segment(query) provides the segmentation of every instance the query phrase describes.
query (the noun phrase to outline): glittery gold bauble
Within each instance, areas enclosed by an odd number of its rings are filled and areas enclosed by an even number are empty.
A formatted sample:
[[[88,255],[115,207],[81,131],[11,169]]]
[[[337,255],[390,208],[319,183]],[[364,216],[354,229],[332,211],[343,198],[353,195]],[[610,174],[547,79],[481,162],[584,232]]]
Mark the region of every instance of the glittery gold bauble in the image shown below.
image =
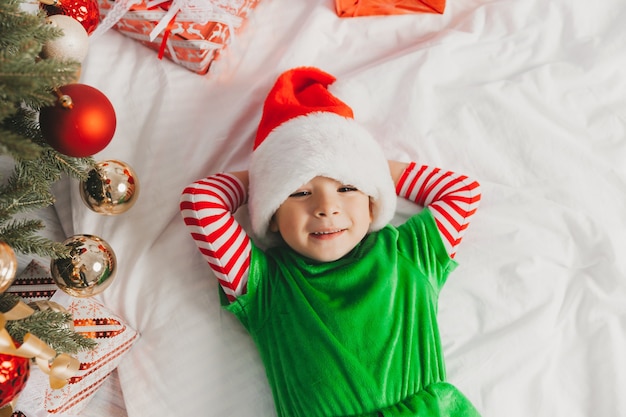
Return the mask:
[[[37,311],[44,311],[49,310],[60,313],[68,313],[67,309],[58,303],[50,300],[40,300],[27,303],[30,307]],[[73,319],[71,319],[65,323],[64,322],[64,327],[68,328],[72,330],[74,329]]]
[[[87,206],[96,213],[108,215],[116,215],[127,211],[133,206],[137,199],[139,192],[139,184],[135,173],[131,167],[123,162],[115,160],[105,160],[97,163],[93,169],[88,173],[88,178],[80,183],[80,191],[82,199]]]
[[[42,46],[41,57],[45,59],[52,58],[62,60],[73,60],[82,63],[88,52],[89,36],[87,32],[80,22],[69,16],[63,15],[54,15],[46,18],[46,23],[55,26],[63,31],[63,35],[47,42]]]
[[[110,245],[105,241],[97,236],[82,234],[73,236],[62,242],[70,249],[71,257],[63,259],[52,259],[51,264],[51,274],[59,288],[71,296],[80,297],[90,297],[103,291],[112,283],[116,270],[116,257]]]
[[[0,242],[0,293],[2,293],[11,286],[15,278],[17,270],[18,262],[15,253],[11,247],[7,244],[3,242]]]

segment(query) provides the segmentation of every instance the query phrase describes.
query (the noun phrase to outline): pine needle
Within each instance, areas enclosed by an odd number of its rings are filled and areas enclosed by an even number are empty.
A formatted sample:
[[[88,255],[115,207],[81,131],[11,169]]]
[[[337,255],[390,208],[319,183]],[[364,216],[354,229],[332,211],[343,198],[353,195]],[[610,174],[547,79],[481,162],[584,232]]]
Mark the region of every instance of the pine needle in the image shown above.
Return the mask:
[[[28,317],[24,319],[7,322],[6,327],[10,335],[18,342],[22,343],[26,334],[30,333],[36,336],[47,344],[58,353],[62,353],[75,354],[82,351],[93,349],[97,346],[97,342],[74,331],[70,324],[73,321],[71,313],[53,311],[49,309],[41,311],[37,311]]]

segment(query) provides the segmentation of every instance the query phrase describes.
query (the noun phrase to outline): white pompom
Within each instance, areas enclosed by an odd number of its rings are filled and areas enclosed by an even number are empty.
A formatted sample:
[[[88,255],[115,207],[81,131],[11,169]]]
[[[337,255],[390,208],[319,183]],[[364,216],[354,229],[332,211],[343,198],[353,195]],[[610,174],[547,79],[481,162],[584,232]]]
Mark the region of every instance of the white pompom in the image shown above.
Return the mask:
[[[371,118],[374,105],[372,101],[372,95],[367,85],[353,78],[349,79],[343,79],[339,78],[327,88],[335,96],[352,108],[354,115],[354,119],[359,122],[365,122]]]
[[[57,27],[63,31],[63,35],[55,39],[44,44],[42,49],[41,56],[45,59],[51,58],[62,60],[73,60],[82,63],[87,54],[89,41],[89,35],[81,23],[69,16],[59,14],[50,16],[46,18],[46,22]]]

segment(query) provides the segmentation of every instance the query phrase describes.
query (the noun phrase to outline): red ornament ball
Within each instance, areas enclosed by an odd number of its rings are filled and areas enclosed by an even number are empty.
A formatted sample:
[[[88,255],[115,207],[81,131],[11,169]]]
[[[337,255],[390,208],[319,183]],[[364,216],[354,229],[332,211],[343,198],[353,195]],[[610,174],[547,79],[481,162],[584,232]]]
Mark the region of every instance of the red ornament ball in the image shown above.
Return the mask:
[[[5,354],[0,354],[0,408],[1,408],[10,403],[22,390],[26,384],[30,372],[29,359]]]
[[[70,84],[59,88],[60,98],[54,106],[45,107],[40,110],[39,121],[43,136],[47,143],[59,152],[72,157],[84,157],[91,156],[105,148],[112,139],[116,128],[116,116],[112,104],[104,94],[95,88],[84,84]]]
[[[100,14],[99,7],[97,0],[62,0],[53,5],[48,5],[41,3],[41,8],[45,10],[48,16],[62,14],[73,18],[83,25],[88,34],[90,34],[98,27]]]

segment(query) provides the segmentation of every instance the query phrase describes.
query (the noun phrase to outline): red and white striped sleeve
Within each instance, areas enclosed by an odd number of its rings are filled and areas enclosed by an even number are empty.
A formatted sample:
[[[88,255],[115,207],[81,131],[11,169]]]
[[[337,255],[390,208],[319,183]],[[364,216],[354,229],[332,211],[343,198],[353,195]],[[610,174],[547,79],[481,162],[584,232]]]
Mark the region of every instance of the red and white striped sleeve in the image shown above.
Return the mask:
[[[399,196],[410,200],[429,209],[433,215],[449,255],[454,258],[458,246],[469,224],[470,219],[476,211],[481,197],[479,183],[463,175],[456,174],[452,172],[426,166],[419,167],[413,162],[405,170],[396,184],[396,192]]]
[[[245,204],[247,199],[247,191],[237,177],[231,174],[219,173],[195,182],[184,189],[181,197],[180,208],[184,221],[203,256],[215,274],[228,299],[232,301],[237,297],[245,293],[247,284],[250,261],[251,245],[250,239],[243,228],[235,219],[233,215],[241,205]]]

